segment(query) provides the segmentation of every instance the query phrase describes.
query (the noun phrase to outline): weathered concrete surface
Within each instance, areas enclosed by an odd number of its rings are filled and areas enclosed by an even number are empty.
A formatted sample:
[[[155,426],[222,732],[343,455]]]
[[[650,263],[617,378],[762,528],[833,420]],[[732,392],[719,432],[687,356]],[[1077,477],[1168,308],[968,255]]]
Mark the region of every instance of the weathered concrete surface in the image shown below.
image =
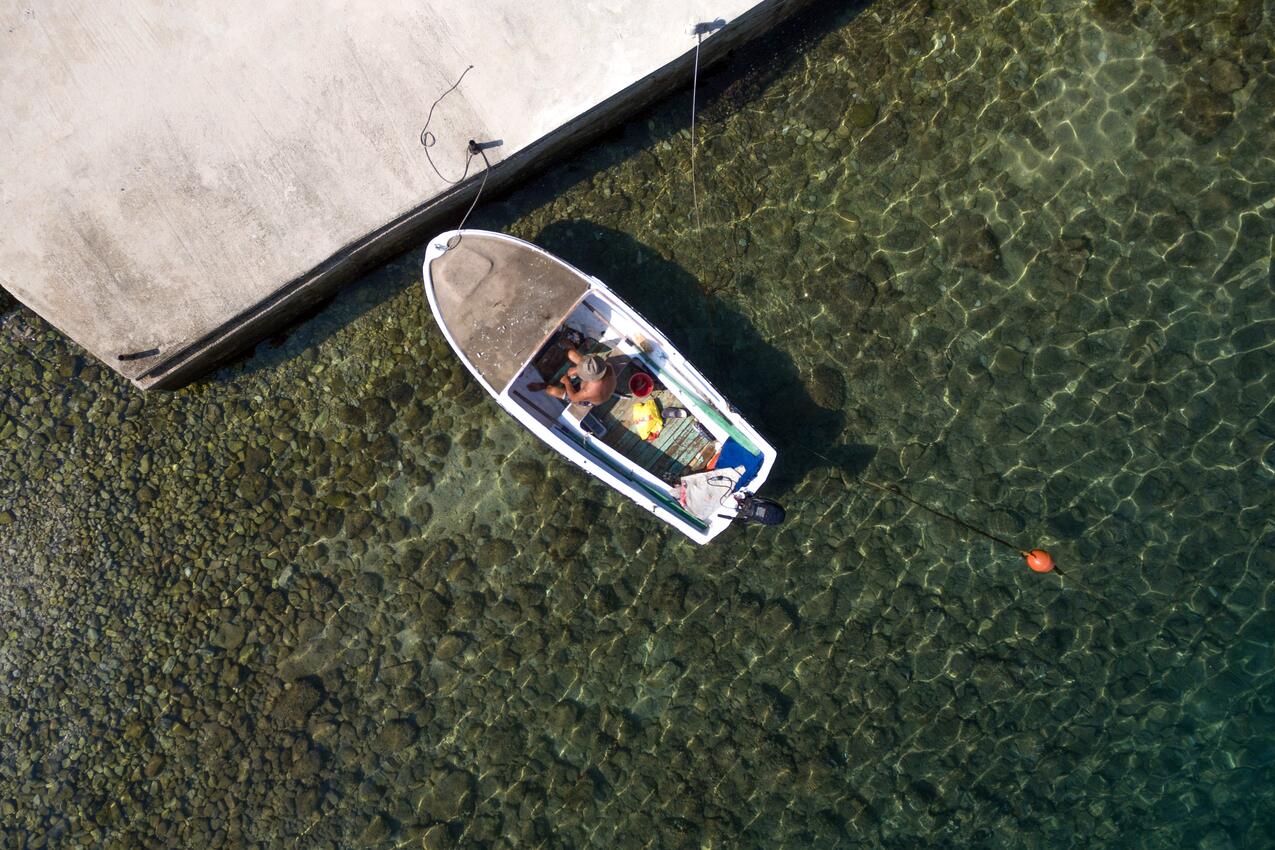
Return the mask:
[[[477,182],[454,187],[430,170],[418,139],[430,105],[472,63],[462,85],[438,106],[430,127],[439,140],[431,153],[445,176],[455,179],[464,171],[467,139],[504,141],[487,154],[495,164],[489,188],[508,184],[531,165],[606,128],[688,78],[694,39],[687,31],[695,21],[725,19],[730,25],[704,41],[702,64],[770,26],[806,0],[595,0],[571,4],[542,0],[340,2],[336,0],[193,0],[179,4],[150,0],[102,4],[80,0],[53,0],[38,4],[8,4],[0,13],[0,53],[5,57],[0,105],[5,144],[0,147],[0,284],[102,360],[142,386],[176,386],[320,300],[359,270],[411,244],[470,199]]]

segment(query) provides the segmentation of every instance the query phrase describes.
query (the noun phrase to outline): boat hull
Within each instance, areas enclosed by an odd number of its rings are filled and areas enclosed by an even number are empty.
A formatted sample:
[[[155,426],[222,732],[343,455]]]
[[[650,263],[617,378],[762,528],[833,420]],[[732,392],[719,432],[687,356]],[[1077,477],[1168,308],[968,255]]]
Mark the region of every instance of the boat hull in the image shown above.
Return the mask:
[[[450,345],[473,376],[507,413],[565,458],[699,543],[706,543],[730,526],[737,513],[733,500],[725,500],[720,513],[696,517],[680,504],[677,489],[631,462],[591,434],[563,403],[529,388],[532,358],[564,322],[596,324],[596,328],[670,387],[715,436],[747,446],[761,460],[745,490],[755,492],[765,481],[775,461],[775,450],[727,401],[658,329],[600,281],[534,245],[504,234],[469,230],[443,233],[429,243],[423,266],[424,286],[434,317]]]

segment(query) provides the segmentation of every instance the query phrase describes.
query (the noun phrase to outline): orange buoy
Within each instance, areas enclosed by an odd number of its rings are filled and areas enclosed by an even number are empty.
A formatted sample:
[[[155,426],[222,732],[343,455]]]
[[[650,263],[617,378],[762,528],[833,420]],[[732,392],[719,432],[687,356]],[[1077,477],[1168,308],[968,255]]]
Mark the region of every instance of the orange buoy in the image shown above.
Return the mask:
[[[1052,556],[1046,551],[1041,549],[1035,549],[1028,552],[1022,552],[1028,566],[1032,570],[1039,573],[1046,573],[1052,571],[1055,566]]]

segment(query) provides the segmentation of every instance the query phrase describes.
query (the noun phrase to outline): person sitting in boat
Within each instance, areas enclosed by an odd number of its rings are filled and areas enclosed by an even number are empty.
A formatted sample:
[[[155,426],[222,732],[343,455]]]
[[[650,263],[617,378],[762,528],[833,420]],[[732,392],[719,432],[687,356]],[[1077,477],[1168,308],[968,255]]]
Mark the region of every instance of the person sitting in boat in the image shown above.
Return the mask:
[[[528,388],[532,390],[542,390],[554,397],[585,406],[591,406],[605,402],[614,394],[617,384],[617,377],[614,370],[602,356],[595,354],[583,356],[574,348],[566,348],[566,355],[573,364],[561,378],[560,385],[546,384],[538,382],[529,384]],[[580,382],[579,390],[574,388],[571,379],[576,376]]]

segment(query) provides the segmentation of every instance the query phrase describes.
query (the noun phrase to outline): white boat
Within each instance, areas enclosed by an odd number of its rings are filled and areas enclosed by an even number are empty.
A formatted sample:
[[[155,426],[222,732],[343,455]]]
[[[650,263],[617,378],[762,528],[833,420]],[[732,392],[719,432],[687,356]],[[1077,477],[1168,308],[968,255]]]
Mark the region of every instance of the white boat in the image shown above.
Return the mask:
[[[772,524],[782,519],[782,508],[752,496],[767,478],[776,457],[775,450],[673,346],[663,334],[600,281],[534,245],[508,235],[476,230],[448,231],[431,240],[423,265],[424,285],[430,306],[443,334],[474,377],[505,410],[551,448],[697,542],[705,544],[739,518]],[[617,395],[593,408],[568,403],[531,386],[560,379],[566,367],[566,347],[603,355],[618,374]],[[666,418],[654,439],[642,439],[641,411],[650,411],[649,399],[661,411],[686,411],[682,418]],[[653,379],[654,389],[642,399],[627,392],[633,372],[644,372]]]

